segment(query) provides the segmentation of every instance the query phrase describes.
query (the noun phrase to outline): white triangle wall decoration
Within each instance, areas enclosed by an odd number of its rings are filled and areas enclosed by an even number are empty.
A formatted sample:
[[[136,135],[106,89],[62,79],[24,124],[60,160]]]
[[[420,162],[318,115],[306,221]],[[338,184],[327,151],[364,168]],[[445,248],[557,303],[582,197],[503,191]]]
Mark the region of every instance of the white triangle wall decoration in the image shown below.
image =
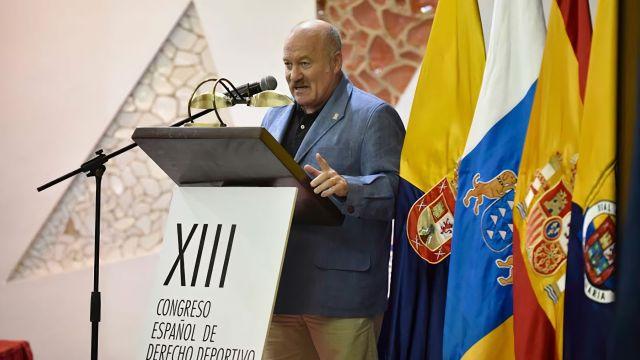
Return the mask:
[[[96,146],[110,153],[131,143],[131,134],[137,126],[159,126],[171,124],[187,116],[186,104],[195,86],[204,79],[215,76],[212,58],[194,6],[190,4],[168,36]],[[145,255],[155,250],[161,244],[163,228],[174,184],[140,149],[136,148],[109,161],[102,185],[101,260],[109,262]],[[40,230],[8,279],[15,280],[53,274],[91,266],[93,261],[95,181],[79,174],[73,181]]]

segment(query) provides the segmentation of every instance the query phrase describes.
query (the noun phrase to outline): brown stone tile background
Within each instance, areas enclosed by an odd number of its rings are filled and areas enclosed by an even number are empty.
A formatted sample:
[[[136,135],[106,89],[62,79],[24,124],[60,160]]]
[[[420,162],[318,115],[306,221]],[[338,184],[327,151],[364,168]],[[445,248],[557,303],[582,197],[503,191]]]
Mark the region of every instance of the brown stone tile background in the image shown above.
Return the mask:
[[[431,27],[437,0],[317,0],[318,18],[328,21],[340,29],[343,42],[343,68],[353,83],[360,88],[372,93],[392,104],[396,104],[416,71],[420,66]],[[427,5],[433,9],[425,14],[420,10]]]

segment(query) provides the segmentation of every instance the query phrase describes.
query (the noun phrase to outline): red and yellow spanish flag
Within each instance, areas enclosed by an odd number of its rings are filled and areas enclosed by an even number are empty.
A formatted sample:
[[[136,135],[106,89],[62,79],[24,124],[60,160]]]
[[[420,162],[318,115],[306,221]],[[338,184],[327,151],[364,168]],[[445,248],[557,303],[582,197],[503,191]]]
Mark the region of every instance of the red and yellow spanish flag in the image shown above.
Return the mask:
[[[616,146],[616,108],[617,0],[599,0],[594,27],[593,39],[579,143],[579,157],[574,189],[571,234],[570,234],[565,306],[565,359],[601,359],[613,357],[613,330],[616,271],[616,209],[615,186]]]
[[[582,100],[590,43],[591,32],[587,0],[559,0],[551,2],[547,36],[538,84],[520,165],[515,197],[514,218],[514,331],[516,359],[562,359],[565,278],[572,204],[572,195],[578,158],[578,143],[583,107]]]

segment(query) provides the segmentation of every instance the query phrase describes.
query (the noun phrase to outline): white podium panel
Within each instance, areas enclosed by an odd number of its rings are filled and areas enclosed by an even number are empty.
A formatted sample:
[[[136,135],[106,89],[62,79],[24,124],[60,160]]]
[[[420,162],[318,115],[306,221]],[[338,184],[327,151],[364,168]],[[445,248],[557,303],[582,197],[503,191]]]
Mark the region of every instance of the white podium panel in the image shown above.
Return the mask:
[[[216,188],[183,187],[175,189],[165,231],[164,242],[153,291],[147,311],[142,340],[141,359],[181,359],[185,360],[226,359],[261,359],[264,344],[273,307],[296,196],[296,188]]]

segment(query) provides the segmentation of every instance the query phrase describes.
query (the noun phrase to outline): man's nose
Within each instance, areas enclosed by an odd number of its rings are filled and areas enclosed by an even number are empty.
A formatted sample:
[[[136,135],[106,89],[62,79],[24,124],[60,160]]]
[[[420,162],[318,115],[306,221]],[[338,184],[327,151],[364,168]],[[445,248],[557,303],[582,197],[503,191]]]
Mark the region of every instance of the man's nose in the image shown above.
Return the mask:
[[[291,81],[295,82],[298,81],[302,79],[302,73],[299,68],[300,67],[294,66],[293,66],[290,73],[290,77]]]

